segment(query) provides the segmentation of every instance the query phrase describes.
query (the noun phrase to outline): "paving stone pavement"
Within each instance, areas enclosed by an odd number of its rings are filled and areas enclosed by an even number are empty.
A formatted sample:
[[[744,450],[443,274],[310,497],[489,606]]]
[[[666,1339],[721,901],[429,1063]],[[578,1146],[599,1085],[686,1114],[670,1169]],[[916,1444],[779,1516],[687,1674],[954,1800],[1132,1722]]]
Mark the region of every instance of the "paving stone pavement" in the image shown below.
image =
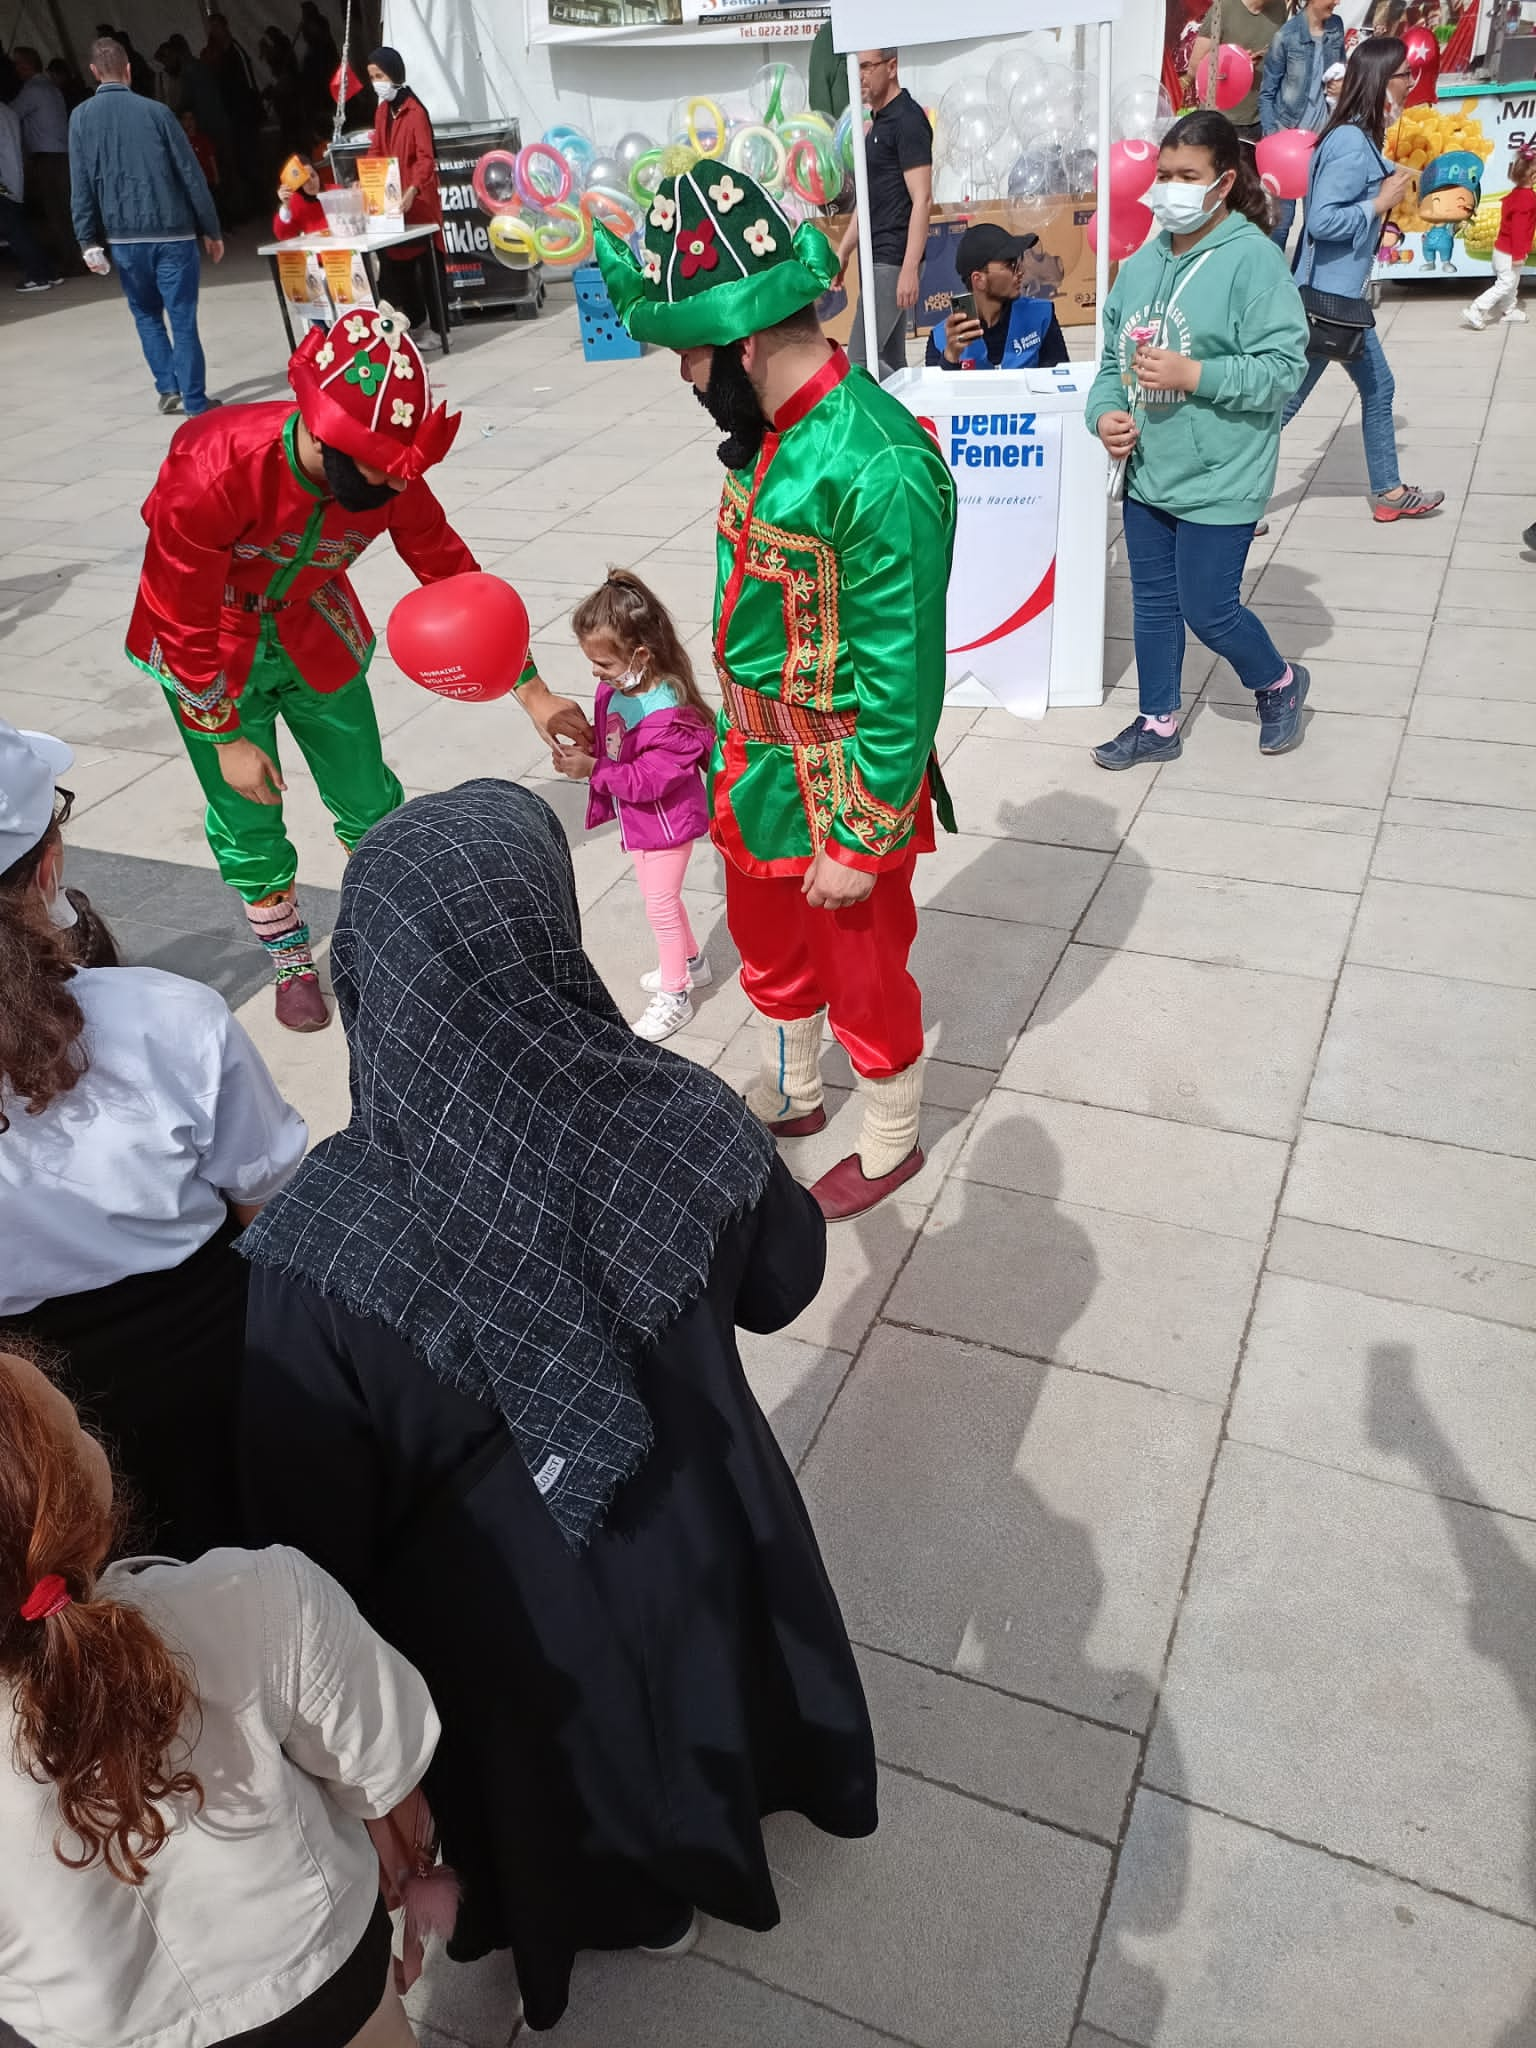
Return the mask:
[[[1536,329],[1459,330],[1456,298],[1436,289],[1382,307],[1408,476],[1449,491],[1437,520],[1373,527],[1351,387],[1330,375],[1286,435],[1270,536],[1254,547],[1249,583],[1276,637],[1315,677],[1303,747],[1264,761],[1236,678],[1192,644],[1185,755],[1159,772],[1104,776],[1086,752],[1133,708],[1129,579],[1111,549],[1107,706],[1020,725],[1002,712],[947,712],[940,742],[964,831],[924,867],[918,960],[931,1011],[925,1170],[894,1205],[834,1232],[825,1291],[791,1331],[744,1341],[754,1382],[798,1471],[865,1670],[885,1775],[882,1831],[868,1844],[829,1843],[792,1819],[768,1827],[785,1920],[767,1937],[714,1925],[687,1961],[584,1960],[559,2040],[583,2048],[1536,2048],[1536,1338],[1536,737],[1536,566],[1518,540],[1536,512]],[[140,951],[225,986],[318,1135],[347,1113],[341,1035],[276,1032],[201,837],[196,789],[165,711],[118,654],[138,561],[138,506],[165,441],[116,287],[82,280],[14,321],[27,424],[0,452],[0,634],[6,714],[75,742],[77,874]],[[665,357],[584,365],[568,303],[534,326],[469,329],[440,376],[466,427],[439,479],[445,503],[486,564],[520,584],[552,682],[590,688],[563,616],[612,561],[637,567],[673,606],[707,675],[715,439]],[[429,701],[379,657],[375,688],[389,756],[413,792],[491,771],[536,785],[571,828],[589,946],[620,1001],[637,1008],[649,937],[613,834],[580,836],[580,793],[553,780],[518,709]],[[234,399],[283,390],[271,287],[238,257],[203,298],[213,388]],[[427,2044],[502,2048],[518,2027],[513,1973],[497,1959],[465,1971],[437,1961],[414,2000]],[[712,854],[692,872],[690,906],[717,972],[680,1047],[734,1079],[752,1058]],[[343,863],[302,763],[289,763],[290,807],[318,927],[328,929]],[[833,1126],[789,1155],[807,1178],[849,1146],[858,1116],[845,1060],[829,1049]],[[377,622],[411,579],[382,545],[357,576]]]

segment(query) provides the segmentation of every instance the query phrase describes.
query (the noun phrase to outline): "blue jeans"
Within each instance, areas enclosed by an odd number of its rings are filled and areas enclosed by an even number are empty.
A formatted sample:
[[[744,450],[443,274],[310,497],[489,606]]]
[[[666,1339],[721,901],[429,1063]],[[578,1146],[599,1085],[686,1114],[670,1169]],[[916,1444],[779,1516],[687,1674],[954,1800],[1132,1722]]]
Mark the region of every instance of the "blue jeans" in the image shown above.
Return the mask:
[[[196,322],[201,257],[195,239],[158,242],[112,244],[111,250],[157,392],[180,392],[185,411],[192,416],[207,409],[205,360]]]
[[[1395,490],[1401,484],[1393,422],[1394,380],[1377,333],[1372,328],[1366,332],[1364,349],[1358,360],[1344,366],[1360,394],[1362,435],[1371,490],[1376,493]],[[1312,358],[1301,386],[1284,408],[1282,424],[1289,424],[1328,367],[1324,359]]]
[[[1128,495],[1124,502],[1124,535],[1132,582],[1140,713],[1153,717],[1170,715],[1181,706],[1180,686],[1187,627],[1231,665],[1246,688],[1257,691],[1276,685],[1287,666],[1260,620],[1240,602],[1241,581],[1256,522],[1228,525],[1196,524],[1144,504]]]
[[[1269,237],[1284,251],[1287,245],[1298,204],[1297,199],[1273,199],[1274,223]]]

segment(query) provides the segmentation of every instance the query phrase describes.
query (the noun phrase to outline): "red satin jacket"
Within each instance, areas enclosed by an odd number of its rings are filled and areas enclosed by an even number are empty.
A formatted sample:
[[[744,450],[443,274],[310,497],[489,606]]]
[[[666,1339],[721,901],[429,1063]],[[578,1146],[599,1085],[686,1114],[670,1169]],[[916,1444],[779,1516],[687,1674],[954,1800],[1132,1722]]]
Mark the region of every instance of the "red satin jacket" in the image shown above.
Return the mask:
[[[426,482],[416,479],[379,511],[348,512],[300,470],[293,440],[299,417],[290,402],[232,405],[187,422],[176,434],[142,514],[150,533],[126,647],[129,658],[172,693],[185,730],[219,741],[239,735],[239,697],[264,634],[272,634],[310,688],[329,694],[352,680],[369,663],[375,635],[344,571],[385,530],[419,582],[431,582],[479,567]]]

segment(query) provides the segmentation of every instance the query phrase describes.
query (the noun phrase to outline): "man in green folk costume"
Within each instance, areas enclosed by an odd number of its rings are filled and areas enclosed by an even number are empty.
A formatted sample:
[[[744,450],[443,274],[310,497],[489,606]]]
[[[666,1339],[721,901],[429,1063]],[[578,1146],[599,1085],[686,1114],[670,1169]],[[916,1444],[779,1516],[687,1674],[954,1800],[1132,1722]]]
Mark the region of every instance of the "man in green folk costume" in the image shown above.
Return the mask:
[[[598,257],[617,310],[632,336],[675,349],[700,401],[725,431],[713,651],[724,703],[711,768],[712,837],[725,858],[727,922],[742,959],[742,983],[761,1020],[762,1064],[747,1101],[778,1136],[808,1135],[826,1124],[819,1059],[824,1020],[851,1057],[865,1105],[859,1146],[813,1189],[829,1219],[863,1214],[918,1172],[923,1033],[921,994],[907,967],[917,922],[912,890],[916,854],[933,848],[934,794],[947,811],[933,755],[945,684],[945,605],[955,520],[954,484],[937,446],[909,412],[823,337],[813,308],[836,272],[836,255],[814,223],[795,227],[747,174],[706,159],[662,184],[644,219],[641,255],[599,228]]]

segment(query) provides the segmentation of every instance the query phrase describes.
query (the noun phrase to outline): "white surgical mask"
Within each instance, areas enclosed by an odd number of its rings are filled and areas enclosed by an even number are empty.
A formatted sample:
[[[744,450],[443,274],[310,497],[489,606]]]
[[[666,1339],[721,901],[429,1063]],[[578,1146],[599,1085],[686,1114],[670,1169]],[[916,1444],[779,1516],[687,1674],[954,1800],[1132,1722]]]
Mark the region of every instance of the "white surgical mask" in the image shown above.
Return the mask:
[[[77,911],[66,895],[64,887],[61,881],[47,905],[49,921],[57,929],[68,929],[79,923]]]
[[[1206,188],[1173,181],[1154,183],[1145,194],[1145,202],[1159,226],[1175,234],[1191,232],[1205,225],[1219,203],[1209,198],[1220,182],[1219,178]]]
[[[621,675],[614,679],[613,687],[622,692],[638,689],[644,683],[647,671],[644,661],[632,658],[630,665]]]
[[[387,103],[392,101],[396,95],[398,88],[393,82],[375,82],[374,88],[377,99],[382,102]]]

